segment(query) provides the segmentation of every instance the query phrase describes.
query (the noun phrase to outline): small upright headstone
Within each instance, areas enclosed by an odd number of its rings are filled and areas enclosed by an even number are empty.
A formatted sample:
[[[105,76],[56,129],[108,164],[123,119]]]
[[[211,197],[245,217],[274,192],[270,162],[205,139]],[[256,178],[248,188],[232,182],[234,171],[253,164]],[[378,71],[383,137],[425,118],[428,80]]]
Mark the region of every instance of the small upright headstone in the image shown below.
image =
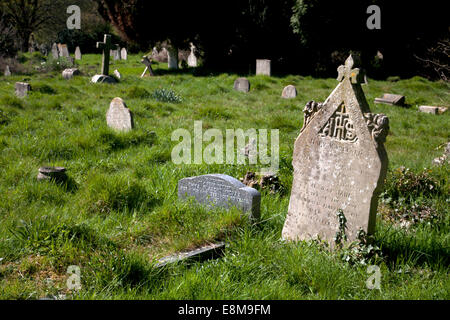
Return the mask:
[[[11,76],[11,72],[9,66],[10,65],[6,65],[4,73],[4,76]]]
[[[121,58],[120,54],[120,50],[118,49],[114,50],[112,50],[111,53],[113,57],[114,61],[120,60]]]
[[[123,60],[127,60],[127,50],[126,48],[122,48],[120,53],[122,61]]]
[[[58,59],[59,57],[59,52],[58,45],[55,43],[53,43],[51,51],[52,55],[52,56],[54,59]]]
[[[124,101],[120,98],[116,97],[112,101],[106,115],[107,125],[112,128],[116,130],[123,131],[128,131],[133,129],[134,125],[133,116],[131,112],[127,107]]]
[[[263,59],[259,59],[257,60],[256,61],[256,75],[264,75],[271,76],[271,60]]]
[[[15,87],[15,93],[17,97],[24,97],[28,95],[28,92],[32,90],[30,84],[22,82],[16,82]]]
[[[375,103],[379,103],[392,105],[396,105],[401,106],[405,104],[405,96],[393,94],[382,94],[384,95],[380,98],[375,98],[374,104]]]
[[[297,91],[295,87],[296,86],[291,85],[287,85],[283,90],[282,94],[282,98],[290,99],[291,98],[295,98],[297,95]]]
[[[105,34],[104,37],[104,42],[97,42],[96,47],[102,49],[103,52],[102,57],[102,74],[100,75],[95,75],[91,80],[91,82],[96,83],[115,83],[117,82],[114,78],[109,76],[109,71],[110,51],[112,47],[116,48],[119,46],[111,44],[111,35]]]
[[[81,60],[82,58],[81,50],[80,50],[79,46],[77,46],[75,52],[75,60]]]
[[[383,145],[389,129],[389,120],[384,114],[372,114],[361,87],[364,78],[351,55],[346,61],[344,66],[339,67],[338,85],[324,103],[309,102],[304,109],[304,123],[294,147],[293,160],[294,176],[288,212],[282,234],[284,240],[293,240],[322,239],[332,244],[336,233],[341,229],[337,213],[342,210],[347,220],[346,234],[350,242],[356,240],[359,231],[362,230],[369,234],[374,233],[378,199],[387,170],[387,155]]]
[[[67,80],[71,79],[76,75],[80,75],[80,71],[76,68],[72,68],[68,69],[65,69],[62,73],[62,77]]]
[[[250,83],[248,79],[246,78],[241,77],[241,78],[236,79],[234,83],[234,90],[240,91],[246,93],[250,91]]]
[[[154,73],[151,64],[151,60],[146,56],[145,55],[141,61],[146,67],[144,71],[141,76],[142,79],[146,74],[147,72],[147,70],[150,76],[154,76]]]
[[[70,56],[67,45],[65,44],[61,44],[60,49],[60,56],[64,57],[69,58]]]
[[[168,56],[168,69],[178,69],[179,66],[178,65],[179,60],[178,59],[178,49],[172,46],[170,46],[167,48]]]
[[[260,215],[260,208],[261,194],[256,190],[246,186],[238,180],[227,175],[221,174],[210,174],[206,175],[181,179],[178,183],[178,198],[183,199],[194,197],[197,202],[203,205],[224,208],[236,207],[244,213],[248,213],[252,219],[259,219]]]
[[[195,51],[195,47],[192,43],[191,46],[191,51],[189,57],[188,55],[187,63],[189,67],[197,67],[198,63],[197,56],[196,58]]]

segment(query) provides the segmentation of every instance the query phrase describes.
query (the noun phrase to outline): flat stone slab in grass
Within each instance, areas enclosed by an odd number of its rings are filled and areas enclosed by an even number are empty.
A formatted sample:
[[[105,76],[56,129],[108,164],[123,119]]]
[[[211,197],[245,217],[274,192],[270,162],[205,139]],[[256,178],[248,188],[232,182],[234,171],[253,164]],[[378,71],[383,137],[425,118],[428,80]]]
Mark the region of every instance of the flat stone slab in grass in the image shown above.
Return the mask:
[[[24,97],[28,95],[28,92],[32,90],[30,84],[22,82],[16,82],[15,87],[15,93],[17,97]]]
[[[210,174],[206,175],[181,179],[178,183],[178,198],[183,199],[194,197],[198,203],[214,207],[227,208],[236,207],[244,213],[249,214],[252,219],[258,220],[260,216],[260,208],[261,196],[260,192],[243,184],[238,180],[230,176],[222,174]]]
[[[189,251],[184,252],[166,257],[159,260],[155,267],[162,267],[166,265],[183,261],[191,261],[202,262],[207,260],[216,259],[222,257],[224,253],[225,245],[224,241],[219,243],[213,244],[201,247],[197,249]]]
[[[257,60],[256,61],[256,75],[264,75],[271,76],[271,60],[263,59],[259,59]]]
[[[436,114],[441,114],[447,111],[448,108],[447,107],[429,106],[419,106],[419,111],[421,112],[433,114],[438,115]]]
[[[103,75],[96,75],[92,77],[91,82],[94,83],[103,83],[116,84],[117,82],[117,81],[114,77]]]
[[[398,105],[400,106],[405,104],[405,96],[393,94],[382,94],[384,95],[380,98],[375,98],[374,104],[375,103],[379,103],[393,105]]]
[[[62,77],[67,80],[72,79],[75,75],[79,75],[81,74],[79,70],[76,68],[71,68],[69,69],[65,69],[62,73]]]
[[[293,98],[295,98],[297,95],[297,91],[295,87],[296,86],[291,85],[287,85],[283,90],[282,94],[282,98],[288,99]]]
[[[108,110],[106,115],[107,125],[112,128],[116,130],[123,131],[128,131],[133,129],[134,125],[133,116],[131,112],[127,107],[125,103],[122,99],[117,97],[113,99]]]
[[[345,66],[339,67],[338,85],[324,103],[308,102],[304,110],[304,124],[294,145],[293,162],[293,182],[288,211],[282,234],[283,239],[295,241],[299,240],[320,239],[333,245],[336,233],[339,229],[338,210],[342,209],[347,220],[347,236],[349,241],[354,241],[360,229],[371,235],[375,229],[378,198],[386,175],[388,159],[383,144],[389,129],[389,120],[385,115],[371,113],[361,86],[363,79],[352,56],[346,60]]]
[[[240,91],[246,93],[250,91],[250,83],[248,79],[243,77],[236,79],[234,83],[234,90]]]
[[[63,167],[43,167],[39,168],[38,173],[37,180],[41,181],[46,180],[53,180],[59,182],[64,182],[67,178],[66,173],[66,169]]]

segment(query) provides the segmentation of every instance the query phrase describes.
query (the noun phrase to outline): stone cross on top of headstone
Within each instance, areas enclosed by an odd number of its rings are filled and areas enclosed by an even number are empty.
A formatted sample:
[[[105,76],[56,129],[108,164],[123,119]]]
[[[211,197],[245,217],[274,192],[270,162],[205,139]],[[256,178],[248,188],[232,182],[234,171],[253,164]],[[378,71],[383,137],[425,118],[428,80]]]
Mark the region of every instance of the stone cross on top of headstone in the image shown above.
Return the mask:
[[[104,37],[104,42],[97,42],[96,46],[97,48],[102,49],[103,53],[102,60],[102,75],[108,76],[109,74],[110,49],[118,49],[118,45],[116,43],[115,45],[111,44],[111,35],[105,34]]]
[[[304,110],[304,124],[294,145],[293,162],[294,174],[288,211],[282,234],[284,240],[304,240],[318,238],[332,243],[340,227],[337,213],[342,210],[347,220],[346,232],[349,241],[356,240],[360,229],[371,235],[374,234],[378,200],[386,174],[388,158],[383,144],[389,129],[389,120],[385,115],[371,113],[361,85],[363,81],[362,73],[355,66],[355,60],[351,55],[343,66],[339,67],[338,85],[324,103],[308,102]]]
[[[358,68],[352,68],[356,65],[359,65],[359,58],[350,55],[345,62],[345,65],[343,65],[339,66],[338,71],[338,76],[337,80],[341,82],[345,79],[350,79],[353,84],[359,84],[364,83],[364,72]]]

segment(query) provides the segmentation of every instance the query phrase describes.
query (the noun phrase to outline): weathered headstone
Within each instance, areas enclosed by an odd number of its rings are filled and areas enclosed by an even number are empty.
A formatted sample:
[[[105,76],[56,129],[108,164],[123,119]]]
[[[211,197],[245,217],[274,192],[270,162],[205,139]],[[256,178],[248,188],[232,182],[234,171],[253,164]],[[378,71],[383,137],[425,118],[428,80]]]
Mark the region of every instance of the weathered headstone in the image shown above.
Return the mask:
[[[246,78],[241,77],[241,78],[236,79],[234,83],[234,90],[240,91],[246,93],[250,91],[250,83],[248,79]]]
[[[116,78],[120,80],[121,79],[121,75],[119,71],[117,69],[113,71],[115,72],[113,73]]]
[[[97,42],[96,47],[103,50],[102,59],[102,74],[100,75],[95,75],[91,80],[91,82],[96,83],[115,83],[117,82],[114,78],[109,76],[109,71],[110,51],[112,47],[116,48],[119,46],[117,45],[112,45],[111,42],[111,35],[105,34],[104,37],[104,42]]]
[[[4,73],[4,76],[11,76],[11,73],[9,65],[6,65]]]
[[[127,50],[126,48],[122,48],[120,53],[122,61],[123,60],[127,60]]]
[[[256,60],[256,75],[265,75],[270,76],[271,74],[271,60],[263,59],[260,59]]]
[[[131,112],[127,107],[124,101],[120,98],[116,97],[112,101],[106,115],[107,125],[112,128],[116,130],[123,131],[128,131],[133,129],[134,125],[133,116]]]
[[[63,167],[40,167],[38,173],[37,180],[41,181],[45,180],[49,180],[57,182],[63,182],[67,180],[66,169]]]
[[[382,94],[384,95],[380,98],[375,98],[374,104],[375,103],[379,103],[392,105],[396,105],[401,106],[405,104],[405,96],[393,94]]]
[[[77,46],[75,52],[75,60],[81,60],[82,58],[81,50],[80,50],[79,46]]]
[[[426,113],[435,114],[435,115],[444,113],[449,108],[444,107],[432,106],[419,106],[419,111],[422,112]]]
[[[58,45],[55,43],[53,43],[51,51],[52,55],[52,56],[54,59],[58,59],[59,57],[59,52]]]
[[[28,92],[32,90],[31,85],[27,83],[21,82],[16,82],[15,85],[15,92],[16,96],[20,97],[24,97],[28,95]]]
[[[151,60],[146,56],[145,55],[141,61],[146,67],[144,71],[141,76],[142,79],[146,74],[147,72],[147,70],[150,76],[154,76],[154,74],[153,70],[151,66]]]
[[[294,147],[293,160],[294,176],[288,212],[282,234],[284,240],[303,240],[319,238],[332,244],[334,237],[339,229],[338,210],[342,209],[347,221],[347,236],[350,241],[355,240],[360,229],[369,234],[373,233],[375,229],[378,196],[381,190],[387,168],[387,156],[383,144],[389,129],[389,120],[385,115],[371,113],[361,87],[362,75],[351,55],[346,61],[344,66],[339,67],[338,85],[323,104],[312,101],[307,104],[304,110],[304,123]]]
[[[297,95],[297,91],[295,87],[296,86],[291,85],[287,85],[283,90],[282,94],[282,98],[290,99],[291,98],[295,98]]]
[[[170,46],[167,48],[168,56],[168,69],[178,69],[178,50],[176,47]]]
[[[197,202],[204,205],[225,208],[229,208],[234,206],[243,212],[249,214],[252,219],[259,219],[260,215],[260,208],[261,194],[256,190],[246,186],[238,180],[227,175],[221,174],[210,174],[206,175],[181,179],[178,183],[178,198],[185,199],[193,196]]]
[[[60,52],[59,50],[59,56],[69,58],[70,56],[67,45],[65,44],[61,44],[59,48]]]
[[[198,64],[198,60],[195,54],[195,49],[196,49],[194,45],[192,43],[191,45],[191,51],[189,57],[188,55],[187,63],[189,67],[197,67]]]
[[[188,251],[165,257],[159,260],[155,267],[162,267],[174,263],[189,261],[202,262],[208,260],[215,259],[223,256],[224,250],[226,246],[224,242],[220,242],[214,244],[206,245],[196,249]]]
[[[67,80],[71,79],[76,75],[80,75],[80,71],[76,68],[72,68],[68,69],[65,69],[62,73],[62,77]]]
[[[111,54],[113,57],[113,59],[114,61],[121,60],[120,51],[121,50],[117,49],[115,50],[111,50]]]

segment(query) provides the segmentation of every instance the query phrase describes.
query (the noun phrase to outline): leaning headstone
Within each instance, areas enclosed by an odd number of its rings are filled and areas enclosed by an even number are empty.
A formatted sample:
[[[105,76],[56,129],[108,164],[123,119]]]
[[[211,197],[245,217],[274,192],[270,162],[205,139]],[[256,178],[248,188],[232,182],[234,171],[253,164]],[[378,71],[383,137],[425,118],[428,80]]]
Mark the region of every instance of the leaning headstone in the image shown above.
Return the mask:
[[[297,95],[297,91],[295,87],[296,86],[291,85],[287,85],[283,90],[282,94],[282,98],[290,99],[291,98],[295,98]]]
[[[344,66],[339,67],[338,85],[324,103],[309,102],[304,109],[304,123],[294,147],[293,160],[294,176],[287,217],[282,233],[283,240],[295,240],[321,239],[333,244],[333,240],[340,227],[337,212],[342,210],[347,220],[346,235],[350,241],[356,240],[359,230],[374,234],[378,199],[387,170],[387,155],[383,146],[389,127],[389,120],[385,115],[371,113],[362,88],[363,76],[351,55],[346,61]]]
[[[440,114],[444,113],[449,108],[444,107],[432,106],[419,106],[419,111],[421,112],[433,114],[437,115]]]
[[[9,65],[6,65],[4,73],[4,76],[11,76],[11,73]]]
[[[196,249],[188,251],[165,257],[159,260],[155,267],[163,267],[170,264],[181,262],[193,261],[198,262],[203,262],[207,260],[215,259],[223,256],[225,247],[226,246],[224,242],[220,242],[218,243],[206,245]]]
[[[76,68],[72,68],[68,69],[65,69],[62,73],[62,77],[67,80],[71,79],[76,75],[80,75],[80,71]]]
[[[106,115],[107,125],[112,128],[116,130],[123,131],[128,131],[133,129],[134,125],[133,116],[131,112],[127,107],[124,101],[120,98],[116,97],[112,101]]]
[[[271,74],[271,60],[263,59],[260,59],[256,60],[256,75],[265,75],[270,76]]]
[[[250,91],[250,83],[248,79],[246,78],[241,77],[241,78],[236,79],[234,83],[234,90],[240,91],[246,93]]]
[[[59,57],[59,52],[58,45],[55,43],[53,43],[51,51],[52,55],[52,56],[54,59],[58,59]]]
[[[15,93],[17,97],[24,97],[28,95],[28,92],[32,90],[30,84],[22,82],[16,82],[15,87]]]
[[[191,45],[191,51],[189,57],[188,55],[187,63],[189,67],[197,67],[198,63],[198,60],[195,54],[195,47],[192,43]]]
[[[238,180],[227,175],[221,174],[210,174],[206,175],[181,179],[178,183],[178,198],[183,199],[194,197],[197,202],[203,205],[224,208],[229,208],[234,206],[241,210],[243,213],[250,214],[250,218],[258,220],[260,216],[260,208],[261,194],[256,190],[246,186]]]
[[[77,46],[75,52],[75,60],[81,60],[82,58],[82,56],[80,48]]]
[[[127,60],[127,50],[126,48],[122,48],[120,53],[122,61],[123,60]]]
[[[42,181],[46,180],[58,182],[63,182],[67,180],[66,169],[63,167],[43,167],[39,168],[38,173],[37,180]]]
[[[119,46],[111,44],[111,35],[105,34],[104,37],[104,42],[97,42],[96,47],[102,49],[103,52],[102,57],[102,74],[100,75],[95,75],[91,80],[91,82],[96,83],[115,83],[118,81],[112,77],[109,76],[109,71],[110,51],[112,47],[116,48]]]
[[[143,56],[143,59],[141,61],[146,67],[144,71],[141,76],[142,79],[146,74],[147,72],[147,70],[150,76],[154,76],[154,73],[151,65],[151,61],[147,56]]]
[[[375,98],[374,104],[375,103],[379,103],[392,105],[396,105],[401,106],[405,104],[405,96],[393,94],[382,94],[384,95],[380,98]]]
[[[115,72],[113,73],[116,78],[120,80],[121,79],[121,75],[119,71],[117,69],[113,71]]]

